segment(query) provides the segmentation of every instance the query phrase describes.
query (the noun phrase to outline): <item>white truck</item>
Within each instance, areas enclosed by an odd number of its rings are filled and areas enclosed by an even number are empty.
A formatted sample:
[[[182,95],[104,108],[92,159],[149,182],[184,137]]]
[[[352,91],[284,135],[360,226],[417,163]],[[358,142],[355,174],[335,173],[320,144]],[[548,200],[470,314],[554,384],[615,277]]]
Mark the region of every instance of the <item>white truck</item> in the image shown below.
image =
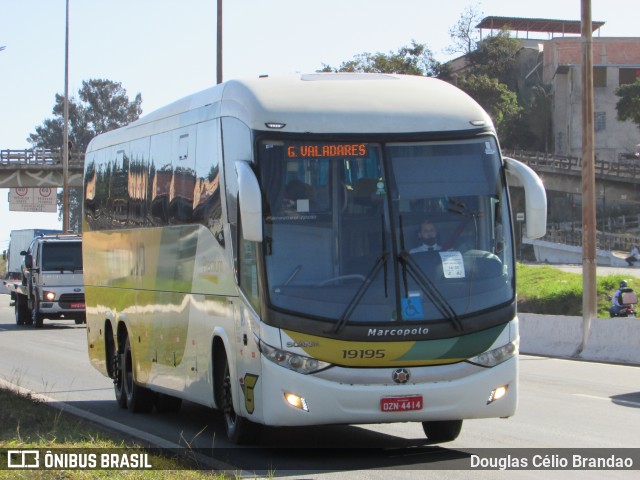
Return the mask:
[[[22,280],[15,284],[15,318],[18,325],[33,325],[37,328],[42,327],[44,318],[52,320],[61,319],[74,319],[76,324],[84,323],[86,318],[82,256],[82,239],[80,235],[60,235],[44,235],[34,238],[27,250],[21,252],[24,258],[22,265]]]
[[[61,233],[60,231],[48,229],[20,229],[16,230],[11,230],[9,246],[7,253],[7,269],[5,279],[6,283],[17,280],[21,280],[21,267],[23,259],[19,252],[26,250],[34,238],[41,235],[48,234]]]

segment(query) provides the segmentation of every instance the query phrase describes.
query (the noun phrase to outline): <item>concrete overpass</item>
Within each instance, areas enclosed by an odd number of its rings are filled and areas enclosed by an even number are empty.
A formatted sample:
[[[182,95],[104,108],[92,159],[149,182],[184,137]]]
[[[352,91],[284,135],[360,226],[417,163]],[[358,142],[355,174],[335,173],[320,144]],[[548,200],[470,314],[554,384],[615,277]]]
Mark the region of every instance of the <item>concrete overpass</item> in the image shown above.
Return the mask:
[[[34,150],[0,150],[0,188],[33,187],[63,187],[61,152],[53,150]],[[552,191],[581,194],[581,172],[582,163],[580,158],[553,155],[534,152],[505,150],[503,154],[524,162],[540,175],[547,191]],[[595,161],[596,181],[596,193],[600,196],[606,196],[607,201],[640,202],[640,158],[632,158],[619,162]],[[70,187],[83,187],[83,180],[84,153],[72,152],[68,166]]]
[[[26,150],[0,150],[0,188],[35,187],[63,187],[62,155],[60,151],[44,149],[30,149]],[[69,159],[68,170],[68,187],[83,187],[84,153],[72,152]]]

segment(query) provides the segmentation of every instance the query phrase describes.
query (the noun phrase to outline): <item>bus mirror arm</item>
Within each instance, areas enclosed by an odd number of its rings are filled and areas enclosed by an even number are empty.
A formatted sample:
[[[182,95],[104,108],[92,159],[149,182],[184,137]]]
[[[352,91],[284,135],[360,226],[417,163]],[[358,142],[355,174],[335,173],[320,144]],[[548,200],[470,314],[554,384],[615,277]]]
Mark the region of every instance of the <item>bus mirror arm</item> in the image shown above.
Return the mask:
[[[546,231],[547,209],[547,201],[546,194],[543,183],[536,173],[529,167],[523,163],[511,158],[504,157],[506,171],[512,179],[516,180],[511,186],[520,186],[524,188],[525,196],[525,209],[526,229],[525,233],[526,237],[532,239],[539,238],[545,235]]]
[[[262,208],[261,191],[256,176],[247,161],[236,161],[235,166],[238,179],[238,191],[239,205],[241,220],[242,233],[245,240],[259,242],[263,242],[262,221]]]

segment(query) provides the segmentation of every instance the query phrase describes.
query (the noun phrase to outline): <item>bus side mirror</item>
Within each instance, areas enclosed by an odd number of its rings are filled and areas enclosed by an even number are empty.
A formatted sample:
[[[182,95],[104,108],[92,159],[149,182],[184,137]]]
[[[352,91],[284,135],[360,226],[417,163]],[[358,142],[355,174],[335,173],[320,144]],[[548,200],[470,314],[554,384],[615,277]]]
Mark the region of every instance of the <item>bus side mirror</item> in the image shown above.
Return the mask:
[[[249,241],[262,242],[263,238],[262,225],[262,201],[260,188],[256,177],[248,162],[244,161],[236,161],[235,166],[238,178],[238,193],[242,232],[244,239]]]
[[[516,182],[508,182],[513,186],[523,186],[525,193],[525,208],[526,228],[525,237],[532,239],[539,238],[545,235],[546,231],[547,215],[547,202],[546,193],[541,180],[535,172],[528,166],[512,158],[504,157],[506,171]]]

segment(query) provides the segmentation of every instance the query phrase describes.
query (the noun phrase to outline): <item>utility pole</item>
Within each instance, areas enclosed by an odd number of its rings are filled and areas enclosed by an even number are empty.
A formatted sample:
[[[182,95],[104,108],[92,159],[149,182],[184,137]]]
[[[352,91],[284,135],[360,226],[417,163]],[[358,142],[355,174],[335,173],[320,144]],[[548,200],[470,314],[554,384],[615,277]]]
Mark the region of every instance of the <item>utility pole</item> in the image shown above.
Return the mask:
[[[221,84],[223,80],[222,67],[222,0],[217,0],[217,63],[217,84]]]
[[[69,139],[69,133],[68,129],[69,119],[69,97],[68,93],[69,59],[69,0],[66,0],[66,18],[65,41],[65,69],[64,102],[64,118],[63,141],[62,149],[63,155],[63,217],[63,233],[69,233],[69,189],[68,185]]]
[[[593,72],[592,33],[591,0],[581,0],[582,59],[582,210],[583,246],[583,340],[574,355],[580,355],[588,342],[590,332],[591,320],[596,317],[597,311],[596,280],[596,253],[595,176],[594,117]]]

